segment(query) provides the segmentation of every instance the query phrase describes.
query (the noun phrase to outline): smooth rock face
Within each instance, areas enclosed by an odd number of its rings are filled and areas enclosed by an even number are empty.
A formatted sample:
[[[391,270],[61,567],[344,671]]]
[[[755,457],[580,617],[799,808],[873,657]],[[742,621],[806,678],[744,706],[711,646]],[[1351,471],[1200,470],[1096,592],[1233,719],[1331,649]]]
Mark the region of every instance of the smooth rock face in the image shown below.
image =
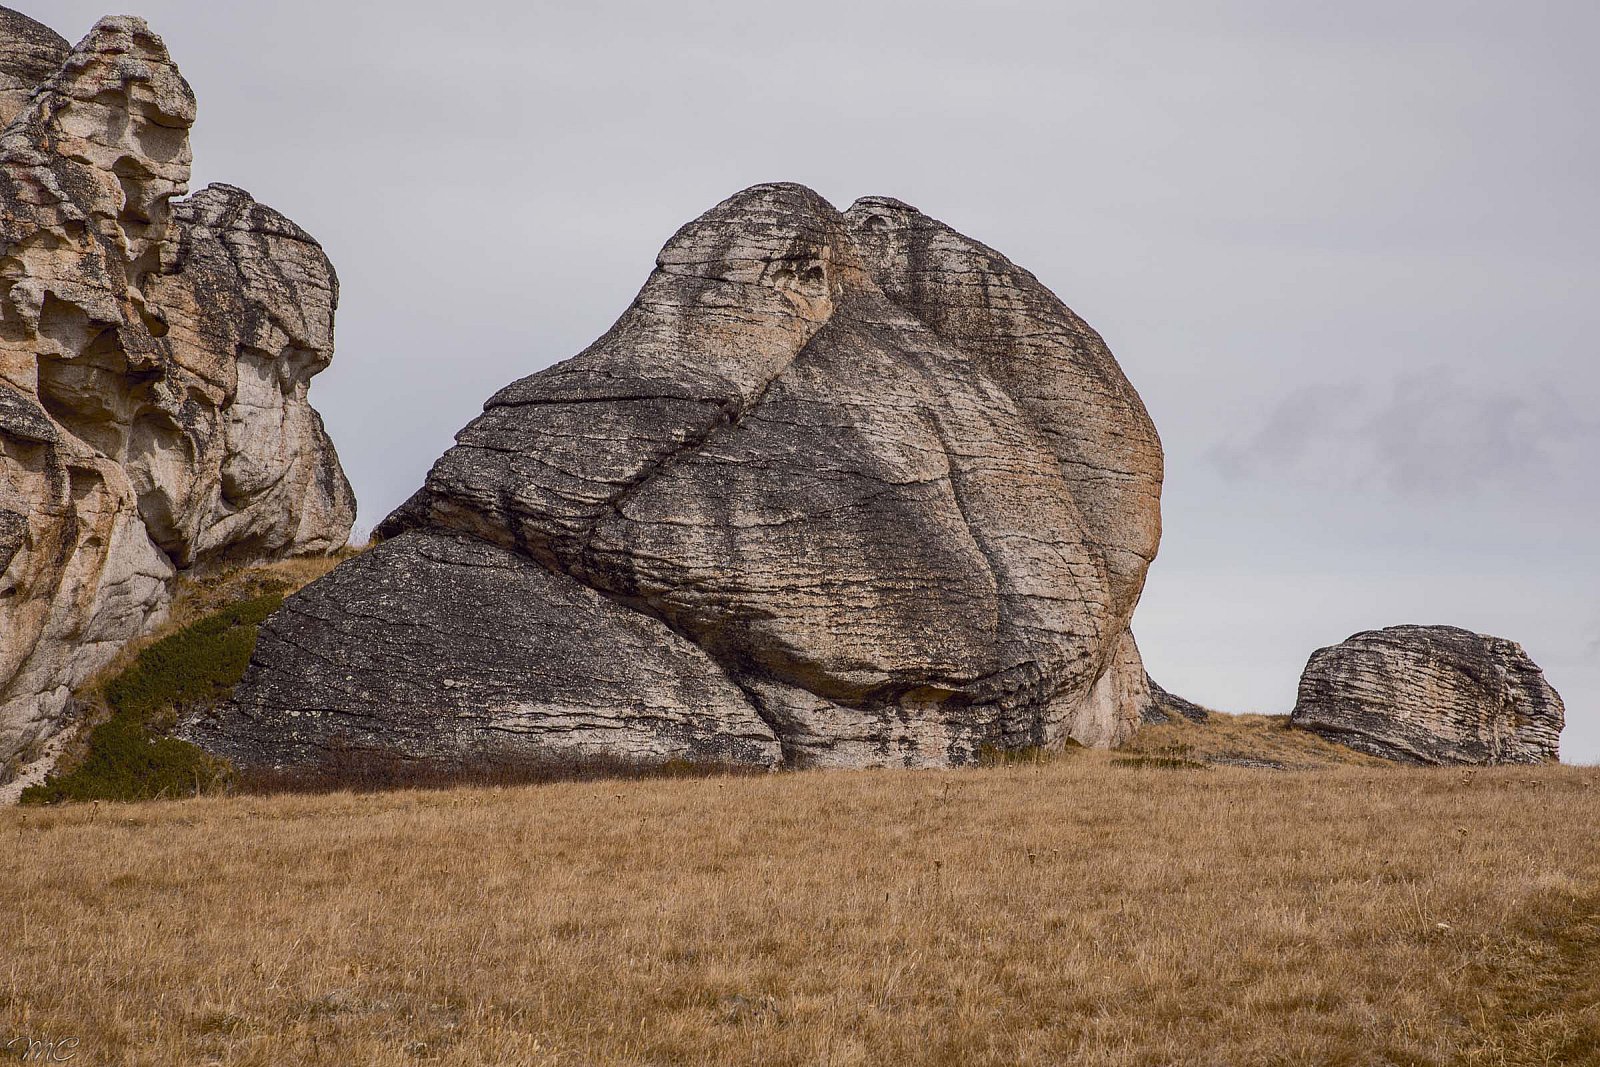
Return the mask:
[[[275,690],[301,698],[316,693],[318,703],[250,726],[271,731],[285,763],[315,762],[324,756],[330,719],[349,755],[396,752],[437,761],[505,758],[527,753],[634,759],[729,760],[743,764],[774,765],[782,759],[777,739],[705,653],[649,618],[611,603],[597,593],[520,555],[464,534],[415,530],[378,546],[319,582],[315,595],[296,597],[264,624],[258,655],[244,684],[257,698],[237,712],[218,713],[192,723],[188,736],[247,763],[254,749],[232,741],[252,734],[229,718],[276,705]],[[310,648],[296,641],[306,631],[318,635]],[[381,655],[392,669],[374,670],[374,656]]]
[[[1159,539],[1160,445],[1146,412],[1099,337],[1022,268],[896,200],[866,199],[842,214],[808,188],[778,183],[745,190],[688,224],[666,245],[640,295],[607,333],[575,358],[503,388],[435,466],[422,489],[378,529],[396,548],[360,565],[370,584],[406,567],[412,538],[470,534],[559,579],[559,589],[483,606],[459,598],[418,595],[406,625],[437,635],[439,663],[397,658],[379,634],[352,634],[341,620],[369,595],[340,571],[302,592],[262,635],[254,668],[236,694],[236,712],[211,723],[207,742],[241,761],[289,765],[349,742],[353,716],[393,725],[358,737],[388,736],[401,751],[433,756],[455,733],[456,707],[435,681],[481,653],[453,650],[451,635],[482,625],[539,635],[567,625],[590,642],[588,655],[536,641],[494,706],[510,727],[473,727],[474,752],[539,745],[547,731],[567,745],[609,745],[615,729],[574,715],[555,689],[614,694],[613,714],[629,724],[627,755],[663,759],[690,742],[707,758],[766,763],[769,750],[750,751],[752,721],[763,724],[789,766],[942,765],[972,761],[982,745],[1114,744],[1136,728],[1148,690],[1127,626]],[[662,648],[694,647],[692,736],[653,711],[682,700],[683,679],[655,667],[620,684],[608,632],[621,614],[655,635]],[[314,676],[293,664],[289,644],[337,656],[353,683],[333,710]],[[468,563],[438,564],[466,576]]]
[[[70,690],[163,617],[178,573],[219,564],[327,552],[345,544],[355,504],[330,442],[306,398],[308,381],[330,361],[337,281],[321,247],[294,224],[231,186],[214,186],[185,201],[195,98],[158,38],[138,18],[104,18],[75,49],[65,49],[0,133],[0,591],[0,759],[62,726]],[[54,35],[12,12],[0,12],[8,37],[0,70],[0,103],[11,107],[3,85],[35,77],[53,55]]]
[[[1357,634],[1341,644],[1314,652],[1304,672],[1291,722],[1327,738],[1379,757],[1420,764],[1532,764],[1556,761],[1564,714],[1562,701],[1518,643],[1447,626],[1400,626]]]

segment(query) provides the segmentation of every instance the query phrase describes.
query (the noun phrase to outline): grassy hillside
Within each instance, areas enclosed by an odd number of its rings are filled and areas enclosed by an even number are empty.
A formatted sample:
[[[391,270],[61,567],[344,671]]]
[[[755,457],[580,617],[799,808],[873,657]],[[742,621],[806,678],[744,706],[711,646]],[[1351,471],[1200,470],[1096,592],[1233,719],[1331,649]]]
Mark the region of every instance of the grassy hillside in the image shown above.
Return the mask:
[[[206,796],[177,803],[84,804],[0,811],[0,834],[17,860],[0,872],[10,949],[0,970],[0,1047],[14,1038],[73,1039],[77,1063],[884,1064],[1597,1064],[1600,1054],[1600,770],[1556,767],[1474,771],[1401,769],[1293,729],[1279,716],[1216,716],[1149,727],[1117,753],[1082,751],[951,772],[830,772],[303,796]],[[222,698],[244,669],[260,619],[329,562],[258,568],[186,586],[169,623],[85,690],[97,713],[35,802],[191,796],[227,782],[227,769],[162,734],[182,709]]]
[[[1175,716],[1166,724],[1144,726],[1118,753],[1124,757],[1212,766],[1231,766],[1273,770],[1305,770],[1338,767],[1390,767],[1392,763],[1328,741],[1307,731],[1290,727],[1288,716],[1212,714],[1202,723]]]
[[[1115,753],[1079,752],[1052,762],[947,772],[840,772],[353,795],[209,798],[172,803],[0,811],[13,862],[0,871],[10,950],[0,971],[0,1032],[77,1036],[81,1062],[275,1064],[1042,1064],[1141,1065],[1595,1063],[1600,1026],[1600,770],[1561,767],[1472,771],[1350,767],[1278,774],[1236,767],[1180,769]]]

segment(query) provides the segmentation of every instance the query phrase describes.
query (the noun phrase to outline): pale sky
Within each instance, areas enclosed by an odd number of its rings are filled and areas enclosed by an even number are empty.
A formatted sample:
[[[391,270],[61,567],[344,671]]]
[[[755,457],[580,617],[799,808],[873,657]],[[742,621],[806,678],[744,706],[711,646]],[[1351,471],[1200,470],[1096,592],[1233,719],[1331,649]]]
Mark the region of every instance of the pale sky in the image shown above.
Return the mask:
[[[271,4],[138,0],[199,94],[195,181],[237,183],[307,227],[325,245],[344,282],[335,365],[312,386],[371,526],[412,491],[454,434],[502,384],[577,353],[624,310],[674,229],[737,189],[765,180],[803,181],[843,207],[862,194],[894,195],[1026,265],[1104,335],[1151,411],[1166,445],[1165,536],[1134,625],[1152,675],[1170,690],[1223,710],[1286,713],[1307,655],[1356,631],[1403,623],[1449,623],[1521,641],[1567,701],[1566,759],[1600,762],[1600,299],[1598,6],[1590,2],[1176,0],[745,3],[275,0]],[[8,0],[75,41],[104,13],[104,0]]]

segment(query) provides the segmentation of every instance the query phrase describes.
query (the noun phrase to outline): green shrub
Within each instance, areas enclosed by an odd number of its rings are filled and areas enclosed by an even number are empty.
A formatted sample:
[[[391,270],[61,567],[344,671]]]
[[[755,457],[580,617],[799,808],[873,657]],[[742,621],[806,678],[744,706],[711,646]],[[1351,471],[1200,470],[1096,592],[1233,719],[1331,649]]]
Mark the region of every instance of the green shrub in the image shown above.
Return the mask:
[[[269,594],[232,605],[157,642],[140,652],[134,663],[106,683],[101,691],[111,715],[89,732],[83,759],[22,792],[22,804],[38,804],[90,800],[136,800],[192,795],[216,784],[227,774],[227,766],[189,743],[163,735],[174,727],[181,714],[224,700],[242,677],[253,651],[260,623],[283,603],[282,594]]]

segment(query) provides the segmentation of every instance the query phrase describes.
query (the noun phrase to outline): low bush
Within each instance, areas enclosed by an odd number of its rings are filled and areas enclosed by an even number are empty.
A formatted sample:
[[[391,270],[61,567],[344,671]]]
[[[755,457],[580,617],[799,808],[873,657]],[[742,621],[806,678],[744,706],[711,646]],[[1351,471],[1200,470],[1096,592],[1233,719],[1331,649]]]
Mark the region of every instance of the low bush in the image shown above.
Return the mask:
[[[24,805],[91,800],[140,800],[191,795],[214,788],[228,776],[228,766],[186,742],[167,736],[182,714],[224,700],[243,675],[253,651],[259,624],[282,604],[282,594],[272,593],[236,603],[184,628],[141,651],[130,666],[104,683],[100,693],[106,716],[88,734],[83,756],[22,793]]]

